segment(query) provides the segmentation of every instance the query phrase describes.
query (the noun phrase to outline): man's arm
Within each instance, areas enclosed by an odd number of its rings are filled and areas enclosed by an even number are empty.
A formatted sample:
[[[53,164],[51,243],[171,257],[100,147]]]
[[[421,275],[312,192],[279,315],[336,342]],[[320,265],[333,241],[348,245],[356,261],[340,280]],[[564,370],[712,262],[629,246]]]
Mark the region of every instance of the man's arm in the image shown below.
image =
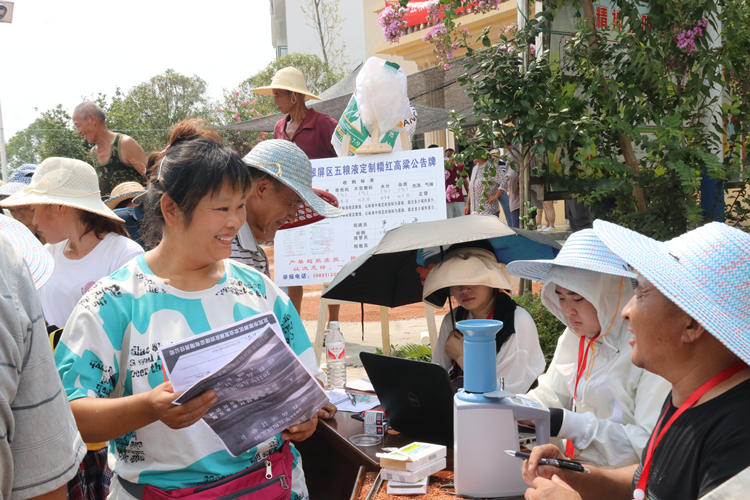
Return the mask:
[[[551,480],[553,475],[558,476],[580,494],[583,499],[632,500],[632,480],[638,465],[633,465],[615,469],[604,469],[588,465],[589,473],[574,472],[552,466],[539,465],[539,460],[545,457],[549,458],[566,459],[557,447],[550,444],[535,447],[532,451],[529,459],[524,461],[522,471],[524,481],[528,484],[536,486],[534,482],[539,477]],[[552,485],[544,483],[546,488],[552,488]]]
[[[131,137],[123,135],[120,144],[120,150],[121,158],[123,162],[130,165],[145,178],[145,172],[147,159],[147,155],[138,143]]]

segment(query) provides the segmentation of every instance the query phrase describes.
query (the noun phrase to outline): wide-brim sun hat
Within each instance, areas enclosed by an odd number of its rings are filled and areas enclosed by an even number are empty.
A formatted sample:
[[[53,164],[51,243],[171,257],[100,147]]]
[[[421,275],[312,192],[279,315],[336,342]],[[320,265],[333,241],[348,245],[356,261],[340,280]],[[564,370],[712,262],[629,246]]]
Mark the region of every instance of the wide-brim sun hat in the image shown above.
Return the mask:
[[[277,89],[282,90],[287,90],[305,95],[305,100],[312,99],[318,100],[322,99],[308,90],[305,78],[302,72],[292,66],[283,68],[275,73],[273,77],[270,85],[251,89],[252,92],[261,95],[273,95],[273,90]]]
[[[518,260],[509,263],[506,268],[509,274],[536,281],[546,282],[550,272],[555,266],[587,270],[607,274],[632,278],[636,277],[628,268],[627,263],[612,252],[597,236],[593,229],[583,229],[572,234],[568,237],[558,255],[553,259],[525,260]]]
[[[245,163],[271,176],[290,188],[298,194],[305,204],[309,206],[318,214],[327,218],[343,216],[346,212],[326,202],[315,193],[312,187],[312,169],[311,162],[305,154],[297,145],[290,141],[278,139],[270,139],[259,143],[243,158]]]
[[[23,164],[13,171],[7,182],[0,187],[0,196],[9,196],[21,190],[31,182],[31,179],[37,167],[37,164]]]
[[[594,223],[594,231],[607,246],[657,288],[664,296],[697,321],[712,335],[747,364],[750,364],[750,234],[722,223],[712,222],[665,242],[661,242],[615,224],[597,219]]]
[[[487,250],[479,248],[465,247],[447,253],[444,260],[433,267],[426,276],[423,291],[423,300],[437,307],[442,307],[449,293],[449,287],[454,286],[484,285],[494,289],[512,289],[511,281],[502,264],[498,263],[494,254]]]
[[[125,222],[115,214],[101,199],[97,174],[93,167],[85,162],[76,159],[57,157],[50,157],[41,162],[32,177],[31,183],[20,191],[0,202],[0,206],[9,207],[37,204],[55,204],[68,206],[103,216],[121,222]]]
[[[22,256],[29,270],[35,286],[38,289],[45,284],[52,274],[54,269],[54,259],[51,254],[25,225],[18,221],[10,217],[0,214],[0,231],[7,236],[9,240]]]
[[[110,194],[110,197],[104,202],[109,208],[114,209],[121,203],[126,200],[131,200],[140,195],[146,192],[146,189],[139,183],[135,181],[126,181],[115,186]]]

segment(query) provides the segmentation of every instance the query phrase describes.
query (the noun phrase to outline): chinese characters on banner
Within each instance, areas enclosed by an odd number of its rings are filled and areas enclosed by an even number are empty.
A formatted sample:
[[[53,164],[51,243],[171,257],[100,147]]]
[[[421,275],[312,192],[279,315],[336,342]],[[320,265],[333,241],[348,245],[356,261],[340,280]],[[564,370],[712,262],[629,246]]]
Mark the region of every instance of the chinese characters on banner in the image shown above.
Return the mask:
[[[312,160],[314,187],[328,191],[338,198],[339,207],[348,212],[346,216],[323,220],[307,226],[277,232],[274,243],[274,280],[281,286],[324,283],[332,280],[344,265],[377,244],[386,231],[410,222],[446,219],[443,153],[441,147],[421,150],[401,151],[383,155],[353,156]]]

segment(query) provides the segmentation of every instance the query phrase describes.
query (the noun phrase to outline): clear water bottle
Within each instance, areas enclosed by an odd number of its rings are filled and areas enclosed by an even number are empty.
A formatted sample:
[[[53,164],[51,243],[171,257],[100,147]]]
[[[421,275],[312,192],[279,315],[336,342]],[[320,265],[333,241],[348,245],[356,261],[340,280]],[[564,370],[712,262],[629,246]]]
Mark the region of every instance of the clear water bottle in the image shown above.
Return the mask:
[[[325,340],[325,345],[327,356],[327,384],[329,389],[343,389],[346,383],[346,372],[345,343],[343,335],[339,328],[339,323],[332,320],[329,324],[329,330],[326,335]]]

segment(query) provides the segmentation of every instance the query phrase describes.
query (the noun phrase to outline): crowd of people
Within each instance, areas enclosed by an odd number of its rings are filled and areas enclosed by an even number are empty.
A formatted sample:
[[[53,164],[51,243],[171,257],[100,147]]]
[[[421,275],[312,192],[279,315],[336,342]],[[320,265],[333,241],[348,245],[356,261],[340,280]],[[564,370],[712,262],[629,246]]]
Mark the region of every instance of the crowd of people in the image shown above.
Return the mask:
[[[319,418],[331,418],[337,409],[329,403],[312,418],[292,426],[239,455],[231,455],[214,432],[197,423],[218,400],[212,389],[180,405],[171,404],[177,395],[164,377],[154,349],[267,311],[277,315],[286,342],[311,374],[323,378],[295,301],[272,281],[263,247],[306,206],[324,218],[344,215],[313,191],[310,159],[330,156],[331,119],[304,106],[310,97],[300,72],[285,67],[258,93],[270,93],[283,116],[270,139],[259,143],[242,159],[199,119],[176,123],[163,150],[146,155],[134,139],[108,130],[101,110],[91,102],[82,103],[72,113],[76,129],[92,145],[91,162],[55,157],[19,167],[0,189],[1,204],[14,219],[0,232],[0,371],[0,433],[0,497],[92,499],[175,498],[205,491],[231,495],[251,486],[245,471],[266,460],[287,468],[290,498],[308,498],[302,460],[293,443],[312,436]],[[549,408],[552,444],[535,447],[523,467],[528,499],[621,498],[698,498],[750,465],[750,435],[742,419],[750,406],[750,234],[714,222],[662,243],[608,222],[596,221],[593,228],[572,233],[554,259],[499,263],[489,244],[467,243],[450,247],[425,277],[422,299],[431,304],[450,294],[458,304],[443,318],[432,361],[444,367],[457,388],[463,384],[463,340],[454,323],[464,319],[498,319],[504,324],[496,336],[497,385]],[[478,156],[470,174],[450,160],[445,181],[455,187],[448,216],[475,213],[497,217],[502,209],[509,224],[518,227],[518,177],[514,170],[500,165],[495,151]],[[565,325],[550,363],[546,366],[533,317],[512,299],[511,275],[541,282],[541,303]],[[584,461],[592,473],[580,474],[541,464],[541,458],[566,458]],[[51,261],[55,268],[33,281],[26,264]]]

